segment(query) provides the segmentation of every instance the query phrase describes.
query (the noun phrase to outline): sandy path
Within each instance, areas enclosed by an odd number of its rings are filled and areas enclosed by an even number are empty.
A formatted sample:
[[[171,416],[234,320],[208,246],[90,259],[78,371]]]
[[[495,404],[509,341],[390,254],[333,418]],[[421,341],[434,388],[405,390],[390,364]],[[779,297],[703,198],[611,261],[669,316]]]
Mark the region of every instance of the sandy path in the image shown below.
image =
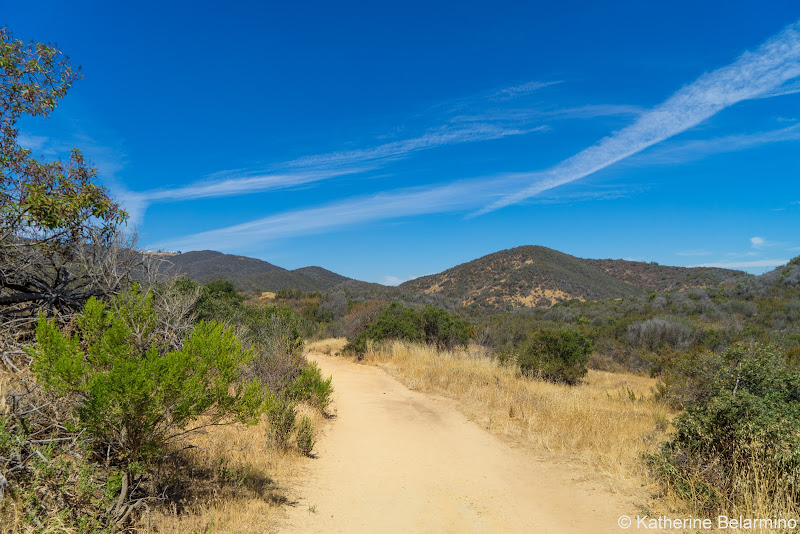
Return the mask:
[[[583,533],[623,532],[617,525],[617,517],[632,510],[632,505],[600,488],[585,471],[512,448],[467,419],[449,399],[413,392],[379,369],[315,353],[308,358],[317,361],[325,374],[333,374],[335,419],[328,424],[315,449],[317,455],[297,487],[298,503],[291,508],[281,532],[335,532],[470,533],[474,532]]]

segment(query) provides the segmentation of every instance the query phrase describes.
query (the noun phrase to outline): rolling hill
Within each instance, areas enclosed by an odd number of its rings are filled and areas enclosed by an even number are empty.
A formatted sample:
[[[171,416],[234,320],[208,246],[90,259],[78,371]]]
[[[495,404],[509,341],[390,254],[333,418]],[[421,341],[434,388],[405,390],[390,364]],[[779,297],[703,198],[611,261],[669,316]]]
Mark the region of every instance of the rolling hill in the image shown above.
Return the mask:
[[[647,292],[710,286],[729,279],[742,279],[750,276],[743,272],[721,269],[666,267],[654,264],[621,260],[586,260],[541,246],[523,246],[500,251],[457,266],[440,273],[423,277],[403,283],[400,287],[409,291],[440,295],[456,300],[463,306],[480,308],[509,309],[520,307],[548,307],[556,303],[573,299],[584,300],[597,300],[641,295]]]
[[[206,250],[172,255],[165,258],[173,264],[175,271],[200,283],[221,279],[231,281],[240,291],[255,292],[294,289],[305,291],[335,290],[344,292],[349,299],[360,300],[373,298],[435,304],[450,309],[461,306],[486,310],[509,310],[515,308],[546,307],[568,300],[599,300],[643,295],[653,291],[670,291],[712,286],[725,282],[749,281],[755,278],[743,272],[717,268],[692,268],[665,266],[652,263],[605,259],[583,259],[541,246],[523,246],[497,252],[454,267],[445,271],[406,282],[397,287],[389,287],[351,279],[318,266],[312,266],[289,270],[258,259]]]
[[[205,250],[172,255],[164,258],[172,264],[175,271],[199,283],[205,283],[220,279],[232,282],[238,290],[247,292],[274,291],[285,289],[298,289],[304,291],[316,291],[329,289],[351,279],[320,267],[314,266],[288,270],[259,259],[221,253],[215,251]]]
[[[666,266],[655,263],[640,262],[624,260],[602,259],[598,260],[584,260],[607,274],[647,292],[656,291],[660,292],[682,290],[698,287],[710,287],[726,282],[732,282],[753,278],[749,274],[739,271],[721,268],[701,267],[688,268],[684,267]]]

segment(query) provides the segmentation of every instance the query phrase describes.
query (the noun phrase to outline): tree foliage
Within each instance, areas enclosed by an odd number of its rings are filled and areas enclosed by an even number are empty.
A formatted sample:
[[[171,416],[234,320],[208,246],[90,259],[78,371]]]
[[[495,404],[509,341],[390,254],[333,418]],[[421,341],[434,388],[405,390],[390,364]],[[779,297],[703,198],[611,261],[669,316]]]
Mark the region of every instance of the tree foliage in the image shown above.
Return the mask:
[[[0,30],[0,305],[6,305],[3,315],[28,313],[44,307],[52,311],[79,309],[90,296],[112,292],[118,288],[103,287],[92,273],[87,273],[87,263],[105,260],[104,250],[118,238],[117,229],[127,216],[102,187],[95,183],[96,170],[89,166],[78,149],[72,149],[68,162],[40,160],[19,144],[18,120],[26,116],[47,117],[79,77],[67,58],[55,47],[42,43],[23,43],[4,28]]]

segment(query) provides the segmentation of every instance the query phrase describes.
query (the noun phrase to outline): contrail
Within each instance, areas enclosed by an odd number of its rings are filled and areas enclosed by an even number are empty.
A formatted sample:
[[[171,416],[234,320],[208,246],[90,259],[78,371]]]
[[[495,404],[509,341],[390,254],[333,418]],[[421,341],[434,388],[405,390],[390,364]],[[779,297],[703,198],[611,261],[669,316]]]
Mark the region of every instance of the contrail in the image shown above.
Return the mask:
[[[474,215],[484,214],[522,201],[546,190],[578,180],[695,126],[726,108],[744,100],[783,94],[778,90],[784,84],[800,76],[800,20],[787,27],[754,50],[743,54],[731,64],[704,75],[637,119],[634,123],[545,171],[529,173],[528,178],[535,180],[528,187],[508,195],[478,211]]]

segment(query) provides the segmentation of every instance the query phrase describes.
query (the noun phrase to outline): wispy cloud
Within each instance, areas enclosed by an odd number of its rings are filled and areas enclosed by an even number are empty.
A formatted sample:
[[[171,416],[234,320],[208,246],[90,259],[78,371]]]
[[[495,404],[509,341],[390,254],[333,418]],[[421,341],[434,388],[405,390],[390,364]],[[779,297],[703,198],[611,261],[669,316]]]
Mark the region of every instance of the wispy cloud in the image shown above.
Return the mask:
[[[511,108],[505,107],[483,110],[478,113],[460,114],[454,116],[449,120],[453,123],[483,122],[520,124],[532,121],[577,119],[584,120],[605,117],[621,117],[638,116],[646,111],[642,107],[633,105],[595,104],[581,106],[552,109],[542,109],[534,107],[528,108]]]
[[[385,275],[381,283],[388,286],[397,286],[406,281],[413,278],[401,278],[391,275]]]
[[[721,153],[736,152],[778,142],[800,141],[800,123],[788,127],[750,134],[731,135],[708,139],[683,141],[660,146],[629,160],[634,164],[676,164],[690,161]]]
[[[17,141],[20,146],[34,152],[40,152],[44,147],[50,143],[50,138],[43,136],[39,136],[22,133],[17,136]]]
[[[680,251],[675,253],[675,255],[680,256],[707,256],[713,254],[711,251],[703,250],[687,250],[685,251]]]
[[[117,187],[116,195],[131,215],[133,221],[138,223],[142,219],[145,211],[150,204],[157,202],[170,202],[206,198],[217,198],[293,187],[350,174],[355,174],[370,169],[366,168],[351,168],[334,171],[314,171],[287,173],[248,175],[215,180],[206,180],[183,186],[171,188],[162,188],[140,192],[129,191],[121,187]]]
[[[387,143],[373,147],[362,149],[329,153],[304,157],[283,164],[287,167],[326,167],[359,164],[370,162],[392,160],[405,157],[414,152],[449,145],[493,140],[509,136],[545,131],[545,126],[539,126],[532,128],[507,128],[489,124],[477,124],[466,127],[443,127],[429,132],[421,136]]]
[[[323,233],[361,223],[411,216],[473,209],[486,199],[499,196],[497,192],[507,190],[508,184],[503,179],[465,181],[426,188],[401,189],[372,195],[354,198],[322,206],[285,212],[245,223],[185,236],[159,245],[174,250],[197,250],[204,249],[229,250],[240,249],[261,242],[288,237]]]
[[[724,109],[742,101],[766,95],[779,89],[800,75],[800,22],[796,22],[783,30],[753,51],[745,53],[731,64],[704,75],[678,91],[664,102],[642,115],[631,125],[604,139],[548,170],[529,174],[530,185],[483,208],[477,214],[487,213],[522,201],[543,191],[580,179],[689,129],[701,123]]]
[[[495,100],[508,100],[528,95],[543,88],[563,83],[562,79],[557,81],[532,81],[522,84],[503,88],[490,93],[489,98]]]
[[[144,191],[130,191],[123,187],[117,187],[116,194],[130,213],[134,222],[140,222],[148,206],[157,202],[171,202],[205,198],[214,198],[263,192],[309,184],[348,175],[360,174],[377,168],[391,161],[407,157],[416,152],[451,145],[488,141],[510,136],[547,131],[545,125],[523,129],[496,126],[489,124],[475,124],[456,127],[448,126],[432,130],[420,136],[391,142],[363,149],[327,153],[305,157],[274,165],[275,172],[255,172],[221,173],[187,185],[169,188],[161,188]]]
[[[705,263],[691,266],[692,267],[712,267],[736,269],[758,268],[767,267],[776,267],[787,264],[790,260],[786,259],[759,259],[761,260],[743,261],[736,261],[738,260]]]
[[[787,83],[773,90],[767,92],[756,98],[769,98],[794,94],[800,93],[800,81],[794,81],[796,82]]]
[[[546,112],[515,111],[495,112],[462,120],[448,116],[467,102],[480,109],[479,101],[508,101],[528,95],[540,89],[561,83],[561,81],[533,81],[523,84],[482,93],[458,101],[438,116],[446,125],[431,129],[421,135],[392,141],[370,147],[312,155],[273,165],[264,171],[246,171],[219,173],[187,185],[134,192],[118,186],[116,193],[131,214],[134,222],[140,221],[149,205],[159,202],[171,202],[247,194],[294,187],[374,170],[390,162],[409,157],[415,153],[446,146],[495,140],[506,137],[545,132],[550,128],[541,122],[546,118],[591,118],[604,115],[638,113],[639,109],[632,106],[586,106]]]
[[[759,236],[755,236],[750,238],[750,243],[755,252],[767,248],[785,246],[787,245],[787,243],[771,241]]]

